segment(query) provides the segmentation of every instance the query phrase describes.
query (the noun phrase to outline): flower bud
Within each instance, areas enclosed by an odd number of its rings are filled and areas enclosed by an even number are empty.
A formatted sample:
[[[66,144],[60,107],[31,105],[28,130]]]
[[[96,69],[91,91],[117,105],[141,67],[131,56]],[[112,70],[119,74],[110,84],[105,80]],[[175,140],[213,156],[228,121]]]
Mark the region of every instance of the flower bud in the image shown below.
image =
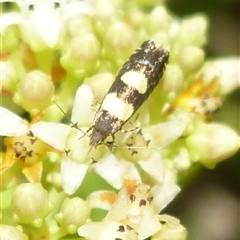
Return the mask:
[[[204,60],[204,51],[201,49],[197,47],[193,46],[188,46],[183,48],[178,52],[178,54],[177,61],[185,73],[191,74],[192,73],[196,73],[200,68],[203,64]]]
[[[25,183],[18,186],[13,193],[11,203],[13,211],[15,215],[15,219],[19,222],[26,224],[31,224],[37,227],[41,226],[43,220],[51,210],[50,203],[49,205],[48,195],[46,190],[42,188],[42,186],[38,184],[29,183]]]
[[[192,158],[194,158],[194,160],[198,160],[207,165],[210,164],[210,165],[215,164],[232,156],[239,148],[239,138],[236,132],[226,126],[219,124],[214,123],[210,124],[203,124],[198,127],[186,140],[186,142],[192,154]]]
[[[79,127],[84,127],[88,126],[91,127],[95,112],[92,110],[92,106],[94,99],[95,95],[91,89],[88,85],[83,84],[77,89],[72,112],[71,121],[75,123],[76,122],[77,122]],[[85,112],[84,113],[84,114],[81,113]],[[83,100],[84,98],[84,102]]]
[[[97,102],[101,103],[106,94],[107,89],[109,89],[112,84],[113,83],[115,78],[113,74],[109,73],[98,73],[100,74],[96,74],[85,80],[85,83],[89,85],[91,88],[93,92]],[[104,81],[104,87],[103,89],[102,85]]]
[[[67,29],[71,36],[73,38],[77,36],[80,36],[89,33],[93,32],[93,26],[91,21],[91,17],[87,15],[83,15],[77,14],[79,15],[73,16],[67,21]]]
[[[146,27],[146,28],[151,34],[154,33],[161,31],[165,31],[169,29],[172,19],[168,12],[167,12],[166,8],[162,6],[157,6],[159,7],[154,8],[154,10],[148,15],[145,23]]]
[[[166,31],[162,30],[164,31],[159,31],[154,34],[153,34],[151,38],[158,44],[161,46],[166,46],[168,49],[171,44],[171,40],[169,35]],[[147,33],[146,38],[149,38]],[[170,51],[171,53],[171,50]]]
[[[97,26],[101,25],[101,29],[104,25],[100,24],[102,23],[108,23],[110,20],[111,19],[116,17],[117,15],[117,11],[118,7],[116,6],[118,3],[118,1],[99,0],[96,0],[94,6],[95,4],[95,12],[96,10],[95,16],[94,16],[97,21]]]
[[[141,30],[144,22],[145,24],[146,18],[145,20],[146,14],[143,10],[137,7],[136,8],[132,8],[127,12],[126,13],[126,18],[128,21],[130,26],[131,25],[134,29],[138,29],[141,28]]]
[[[168,94],[172,92],[177,93],[178,93],[182,90],[184,85],[184,81],[183,74],[181,68],[177,65],[168,65],[166,68],[163,79],[160,82],[161,87],[164,91],[168,93]]]
[[[200,15],[201,14],[193,16],[192,16],[187,19],[183,20],[178,33],[175,40],[177,43],[183,46],[190,45],[194,45],[199,47],[203,46],[206,42],[207,40],[206,36],[207,30],[207,26],[208,24],[206,16],[202,14]]]
[[[12,239],[19,240],[28,240],[28,237],[18,229],[15,227],[8,225],[2,224],[4,225],[0,225],[1,232],[0,235],[0,239],[3,240],[14,240]]]
[[[66,228],[67,228],[68,232],[72,234],[77,232],[77,229],[84,224],[85,224],[89,217],[91,211],[87,203],[83,200],[80,198],[76,197],[71,199],[67,198],[64,201],[61,207],[61,211],[60,212],[56,217],[59,223]]]
[[[95,67],[97,63],[100,53],[100,45],[96,37],[92,34],[87,34],[82,36],[76,37],[73,39],[68,47],[66,54],[61,58],[61,62],[63,67],[72,74],[76,77],[82,79],[88,73],[92,71]]]
[[[132,28],[128,25],[122,22],[114,22],[114,23],[110,25],[106,32],[104,42],[104,48],[107,55],[106,57],[110,60],[112,59],[120,65],[124,64],[123,63],[129,56],[132,52],[134,48],[135,44],[135,33]]]
[[[185,148],[181,148],[177,154],[175,155],[173,161],[174,159],[174,169],[175,169],[180,172],[180,171],[184,171],[189,169],[191,165],[191,160],[189,159],[189,155],[187,149]]]
[[[15,68],[14,67],[13,63],[9,61],[4,61],[6,62],[0,62],[0,73],[1,71],[0,86],[1,90],[7,91],[13,93],[16,89],[17,88],[18,76]]]
[[[51,78],[42,72],[36,70],[29,73],[20,81],[18,91],[14,97],[15,102],[20,105],[25,109],[28,111],[40,111],[45,109],[50,103],[52,99],[54,91],[54,86],[51,80]]]

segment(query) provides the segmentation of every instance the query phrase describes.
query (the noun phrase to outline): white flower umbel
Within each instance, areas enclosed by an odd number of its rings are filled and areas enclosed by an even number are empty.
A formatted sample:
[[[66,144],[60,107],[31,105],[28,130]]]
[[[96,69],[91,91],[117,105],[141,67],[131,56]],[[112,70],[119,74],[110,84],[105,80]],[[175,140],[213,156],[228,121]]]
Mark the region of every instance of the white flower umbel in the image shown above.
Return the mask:
[[[0,17],[1,53],[0,71],[2,72],[0,85],[4,108],[0,109],[0,132],[7,148],[2,148],[1,155],[3,159],[0,172],[0,187],[2,196],[2,234],[10,239],[80,239],[77,232],[86,239],[129,239],[149,239],[153,240],[166,239],[182,240],[187,239],[185,228],[173,217],[159,214],[179,191],[178,182],[178,175],[189,172],[194,162],[200,162],[208,167],[212,167],[236,153],[239,148],[239,134],[220,123],[216,124],[213,120],[214,111],[220,108],[225,98],[239,86],[239,57],[228,57],[210,60],[205,58],[205,44],[207,43],[208,17],[203,13],[180,18],[170,12],[164,1],[120,1],[98,0],[0,0],[2,13]],[[158,85],[149,97],[130,119],[125,122],[121,129],[112,136],[108,136],[103,143],[91,148],[89,144],[94,122],[94,116],[121,68],[130,56],[146,40],[154,40],[158,46],[170,46],[170,57],[163,76]],[[27,123],[9,110],[13,108],[31,118],[31,122]],[[71,127],[51,122],[65,122],[72,110]],[[147,67],[146,61],[140,58],[136,60],[136,65]],[[39,122],[36,118],[41,111],[45,113],[43,122]],[[195,176],[190,174],[186,183],[192,183]],[[116,86],[119,91],[125,91],[119,82],[120,78]],[[115,105],[108,102],[115,111]],[[32,181],[24,186],[27,180]]]

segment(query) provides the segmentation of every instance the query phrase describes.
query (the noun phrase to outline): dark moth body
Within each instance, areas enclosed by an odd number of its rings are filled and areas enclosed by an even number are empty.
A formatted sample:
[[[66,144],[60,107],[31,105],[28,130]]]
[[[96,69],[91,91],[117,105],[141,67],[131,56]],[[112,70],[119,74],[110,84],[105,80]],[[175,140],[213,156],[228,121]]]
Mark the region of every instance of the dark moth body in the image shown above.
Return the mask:
[[[123,125],[138,109],[149,96],[152,91],[158,84],[162,76],[165,69],[165,65],[167,64],[169,55],[169,50],[156,46],[155,42],[151,40],[147,40],[140,46],[123,66],[119,72],[116,78],[105,97],[95,116],[93,129],[90,138],[90,145],[95,147],[103,142],[105,138],[119,131]]]

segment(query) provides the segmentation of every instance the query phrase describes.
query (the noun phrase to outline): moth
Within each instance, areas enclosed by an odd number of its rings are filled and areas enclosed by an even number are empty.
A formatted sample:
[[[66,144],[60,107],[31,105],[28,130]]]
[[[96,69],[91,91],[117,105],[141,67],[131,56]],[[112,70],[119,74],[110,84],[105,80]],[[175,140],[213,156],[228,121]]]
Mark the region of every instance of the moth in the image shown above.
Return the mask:
[[[118,73],[115,80],[105,96],[94,118],[94,123],[90,137],[90,147],[96,147],[103,143],[108,136],[112,136],[114,138],[115,133],[122,129],[122,127],[140,107],[146,100],[157,85],[162,77],[169,57],[169,49],[166,47],[160,47],[152,40],[147,40],[131,55],[126,63],[122,67]]]

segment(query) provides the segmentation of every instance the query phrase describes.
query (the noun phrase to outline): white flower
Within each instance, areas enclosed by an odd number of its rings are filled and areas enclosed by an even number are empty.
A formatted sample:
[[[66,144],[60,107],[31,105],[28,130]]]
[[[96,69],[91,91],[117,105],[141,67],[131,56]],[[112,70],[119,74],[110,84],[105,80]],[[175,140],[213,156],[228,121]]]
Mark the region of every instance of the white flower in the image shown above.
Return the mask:
[[[88,198],[89,203],[93,208],[98,206],[101,208],[110,209],[105,218],[100,222],[88,223],[82,226],[78,230],[78,234],[90,240],[100,239],[98,240],[113,239],[136,239],[138,240],[145,239],[151,236],[161,230],[162,225],[158,220],[168,222],[169,216],[162,216],[157,214],[161,211],[177,193],[179,189],[175,184],[169,185],[167,189],[158,185],[151,187],[148,185],[137,181],[125,180],[124,185],[114,199],[114,192],[101,191],[92,193]],[[170,198],[164,198],[167,194]]]
[[[46,48],[46,47],[51,48],[55,47],[58,44],[60,36],[62,33],[62,27],[65,21],[72,16],[79,14],[93,15],[94,11],[90,4],[85,1],[77,1],[69,2],[65,0],[59,1],[47,0],[25,1],[17,0],[13,2],[15,2],[19,5],[20,11],[19,13],[15,12],[5,13],[0,17],[1,25],[1,29],[0,33],[3,35],[7,27],[8,27],[14,24],[19,24],[24,41],[30,45],[34,51],[40,51]]]
[[[34,182],[38,182],[41,178],[42,166],[42,157],[47,151],[51,151],[61,153],[64,151],[65,146],[65,142],[69,133],[70,127],[66,125],[58,123],[46,122],[38,122],[29,124],[22,119],[18,116],[10,111],[0,106],[0,136],[6,136],[5,141],[7,148],[3,162],[1,164],[1,169],[11,166],[14,160],[17,160],[21,162],[23,168],[23,172],[30,181]]]

